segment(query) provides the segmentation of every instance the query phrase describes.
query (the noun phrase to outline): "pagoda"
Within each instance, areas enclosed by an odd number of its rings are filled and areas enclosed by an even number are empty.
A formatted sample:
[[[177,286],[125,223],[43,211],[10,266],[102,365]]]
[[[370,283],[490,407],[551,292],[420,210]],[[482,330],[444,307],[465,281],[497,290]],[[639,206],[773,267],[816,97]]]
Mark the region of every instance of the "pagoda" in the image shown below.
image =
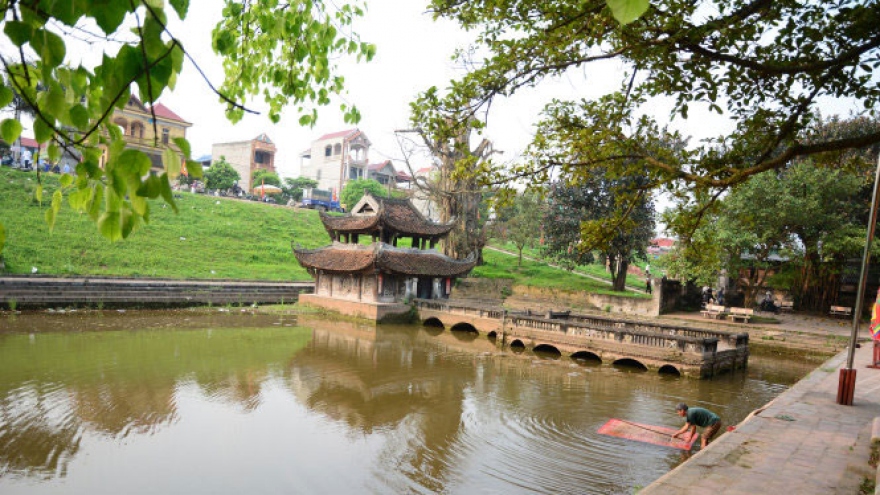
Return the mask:
[[[475,259],[455,260],[433,249],[437,243],[448,235],[454,225],[435,223],[427,219],[407,200],[383,198],[366,194],[345,216],[331,216],[320,212],[322,223],[333,241],[331,245],[316,249],[293,248],[297,260],[315,279],[315,293],[299,295],[302,303],[378,321],[394,315],[408,314],[410,310],[408,303],[412,298],[433,299],[446,299],[450,294],[454,279],[468,273],[476,264]],[[410,238],[410,247],[398,247],[398,240]],[[371,236],[371,244],[360,244],[361,236]]]

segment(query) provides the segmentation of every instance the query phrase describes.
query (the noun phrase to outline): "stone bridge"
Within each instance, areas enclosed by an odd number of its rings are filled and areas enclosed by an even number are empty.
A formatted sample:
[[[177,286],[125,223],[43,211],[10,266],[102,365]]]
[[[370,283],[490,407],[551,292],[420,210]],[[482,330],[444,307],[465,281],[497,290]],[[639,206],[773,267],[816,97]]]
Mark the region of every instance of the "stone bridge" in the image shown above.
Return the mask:
[[[627,364],[653,370],[703,378],[711,377],[722,372],[746,367],[748,358],[748,334],[687,327],[636,320],[632,320],[590,315],[571,315],[567,312],[542,314],[517,313],[458,302],[419,299],[415,301],[420,320],[426,325],[475,332],[494,339],[499,346],[517,347],[569,356],[574,359],[597,360],[603,363]]]

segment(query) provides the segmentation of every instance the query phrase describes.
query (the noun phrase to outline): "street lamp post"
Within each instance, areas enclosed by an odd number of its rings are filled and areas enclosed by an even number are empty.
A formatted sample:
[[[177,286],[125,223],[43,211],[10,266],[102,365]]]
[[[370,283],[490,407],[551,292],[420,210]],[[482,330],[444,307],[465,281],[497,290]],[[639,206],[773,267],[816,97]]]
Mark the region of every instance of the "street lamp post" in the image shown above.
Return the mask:
[[[855,349],[857,343],[860,321],[863,307],[868,271],[868,266],[871,246],[875,231],[877,216],[878,190],[880,192],[880,155],[878,160],[873,193],[865,246],[861,266],[861,270],[857,293],[856,304],[854,310],[852,329],[848,351],[846,367],[840,370],[839,383],[837,398],[837,403],[843,405],[852,405],[856,378],[856,370],[853,366]]]

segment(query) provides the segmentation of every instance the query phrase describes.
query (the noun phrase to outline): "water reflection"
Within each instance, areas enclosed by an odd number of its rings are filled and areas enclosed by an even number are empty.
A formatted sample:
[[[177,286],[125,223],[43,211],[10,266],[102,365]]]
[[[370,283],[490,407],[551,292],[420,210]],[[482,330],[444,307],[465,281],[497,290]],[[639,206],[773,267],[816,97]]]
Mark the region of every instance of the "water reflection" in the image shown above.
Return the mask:
[[[651,373],[632,373],[629,368],[527,352],[502,352],[490,340],[465,332],[407,326],[374,327],[313,317],[165,315],[138,313],[120,316],[21,317],[0,336],[0,492],[35,493],[66,491],[89,493],[234,493],[275,492],[470,493],[480,491],[514,493],[630,493],[633,487],[646,485],[682,460],[679,452],[595,434],[597,428],[612,416],[645,423],[679,425],[672,407],[681,400],[713,408],[731,425],[772,398],[811,367],[791,360],[752,359],[749,370],[701,381]]]

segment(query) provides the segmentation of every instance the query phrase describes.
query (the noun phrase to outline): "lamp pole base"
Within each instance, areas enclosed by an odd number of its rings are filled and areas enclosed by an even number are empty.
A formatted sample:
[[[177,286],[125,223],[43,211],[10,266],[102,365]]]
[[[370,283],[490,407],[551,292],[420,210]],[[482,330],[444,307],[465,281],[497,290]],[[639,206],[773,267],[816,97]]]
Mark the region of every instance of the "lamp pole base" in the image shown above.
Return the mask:
[[[854,391],[856,379],[856,369],[850,369],[844,368],[840,370],[839,381],[839,385],[837,397],[837,403],[841,405],[853,405]]]

